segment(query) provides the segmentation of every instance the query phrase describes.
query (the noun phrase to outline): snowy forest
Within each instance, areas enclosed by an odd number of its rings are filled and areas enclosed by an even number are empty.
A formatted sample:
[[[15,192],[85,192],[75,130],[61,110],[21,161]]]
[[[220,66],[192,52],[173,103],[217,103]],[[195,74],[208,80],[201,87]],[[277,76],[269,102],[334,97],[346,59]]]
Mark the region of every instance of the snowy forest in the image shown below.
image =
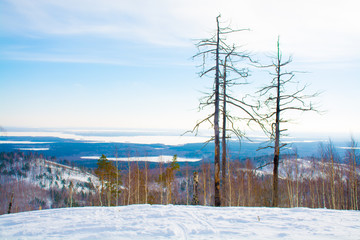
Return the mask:
[[[121,168],[116,172],[116,162],[107,160],[105,156],[99,158],[97,169],[86,169],[68,165],[62,161],[58,161],[54,158],[45,159],[42,155],[19,152],[0,153],[0,168],[1,214],[52,208],[86,206],[115,206],[137,204],[169,204],[214,206],[214,164],[204,161],[198,166],[194,166],[190,163],[178,163],[175,155],[172,162],[149,163],[145,162],[131,162],[123,163]],[[358,210],[359,183],[358,156],[354,149],[349,149],[344,157],[340,158],[331,142],[321,146],[319,150],[319,156],[307,159],[301,159],[295,155],[282,155],[279,170],[279,207],[301,207]],[[265,156],[261,159],[248,159],[244,161],[229,161],[227,167],[227,184],[226,195],[222,195],[222,206],[271,206],[272,194],[272,170],[269,165],[261,167],[257,162],[266,162],[272,156]]]

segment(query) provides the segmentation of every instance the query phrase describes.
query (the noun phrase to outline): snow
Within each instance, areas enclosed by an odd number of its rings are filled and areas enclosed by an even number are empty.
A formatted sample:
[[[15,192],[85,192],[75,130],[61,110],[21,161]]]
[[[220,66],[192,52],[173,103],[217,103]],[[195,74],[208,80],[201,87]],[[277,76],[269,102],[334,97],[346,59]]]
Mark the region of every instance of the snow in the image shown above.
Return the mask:
[[[65,139],[70,139],[80,141],[86,141],[96,143],[124,143],[147,144],[154,144],[177,145],[182,145],[190,143],[203,143],[207,141],[210,137],[192,136],[166,135],[147,135],[125,136],[95,136],[81,135],[81,133],[76,134],[59,132],[6,132],[6,136],[17,137],[24,137],[28,136],[37,137],[55,137]],[[15,143],[15,141],[0,141],[0,143]],[[25,142],[20,142],[24,144]],[[26,142],[27,144],[31,142]]]
[[[306,178],[309,179],[327,178],[324,172],[331,170],[331,162],[327,162],[315,161],[298,158],[296,159],[285,159],[280,162],[279,173],[279,178],[284,179],[301,180]],[[273,166],[274,165],[270,164],[266,166],[255,170],[255,174],[259,176],[264,175],[273,175]],[[350,171],[349,165],[341,163],[335,163],[335,169],[338,171]],[[346,174],[344,174],[343,180],[346,181]],[[250,171],[247,169],[240,169],[244,171]],[[360,171],[356,173],[360,176]]]
[[[1,140],[0,143],[1,144],[47,144],[52,142],[41,142],[25,141],[5,141]]]
[[[23,151],[46,151],[50,149],[48,148],[18,148],[18,150]]]
[[[360,150],[360,147],[339,147],[337,148],[348,150]]]
[[[142,157],[138,157],[118,158],[111,158],[113,157],[107,158],[107,159],[111,161],[131,161],[129,162],[136,161],[156,162],[161,162],[166,163],[170,162],[173,160],[173,156],[167,155],[162,155],[158,156],[154,156],[150,157],[150,156]],[[197,162],[203,160],[200,158],[190,158],[178,157],[177,160],[177,162]],[[101,157],[99,156],[82,156],[81,159],[90,159],[97,160]]]
[[[219,208],[198,206],[160,205],[131,205],[116,207],[90,207],[43,210],[5,215],[0,216],[0,239],[142,239],[282,239],[360,239],[360,211],[347,211],[320,209],[296,208],[287,208],[223,207]]]
[[[36,159],[35,161],[31,161],[29,166],[29,170],[26,175],[28,176],[21,178],[31,184],[39,185],[41,188],[48,189],[51,187],[60,188],[64,187],[68,188],[72,181],[74,189],[77,193],[82,191],[87,193],[94,190],[88,188],[91,182],[95,187],[100,185],[98,177],[88,172],[82,170],[76,167],[71,167],[54,162],[42,159]]]

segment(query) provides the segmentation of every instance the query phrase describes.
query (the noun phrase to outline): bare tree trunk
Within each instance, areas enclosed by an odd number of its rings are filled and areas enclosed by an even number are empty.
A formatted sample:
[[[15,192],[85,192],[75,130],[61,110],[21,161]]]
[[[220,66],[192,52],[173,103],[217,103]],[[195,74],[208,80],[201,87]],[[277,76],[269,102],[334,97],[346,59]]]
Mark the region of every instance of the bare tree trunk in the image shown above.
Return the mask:
[[[137,204],[140,204],[140,170],[139,163],[137,160]]]
[[[112,206],[111,205],[111,188],[109,185],[108,189],[107,194],[108,207]]]
[[[148,204],[148,170],[147,161],[145,161],[145,204]]]
[[[310,194],[311,208],[315,208],[315,196],[314,187],[312,186],[313,184],[313,182],[311,178],[310,178],[308,182],[309,184],[309,189],[310,193],[308,194]]]
[[[295,167],[296,171],[295,172],[296,176],[295,174],[296,188],[296,207],[299,207],[300,201],[299,203],[301,192],[300,194],[299,178],[299,169],[297,157],[297,153],[295,156]]]
[[[8,214],[12,213],[11,212],[11,210],[13,202],[14,196],[14,192],[12,192],[9,204],[8,210]]]
[[[336,199],[335,195],[336,193],[335,172],[334,159],[332,151],[332,146],[329,146],[330,155],[331,163],[331,180],[330,184],[331,190],[332,208],[335,209],[336,209]]]
[[[162,168],[163,162],[162,164],[162,159],[160,159],[159,165],[160,175],[159,173],[160,181],[160,204],[163,204],[163,193],[162,180],[163,182],[162,177]]]
[[[279,139],[277,136],[275,143],[274,159],[273,178],[272,201],[272,205],[273,207],[277,207],[278,205],[278,176],[279,158],[279,150],[280,152],[279,145]],[[278,123],[276,126],[276,129],[278,129]]]
[[[357,191],[358,181],[357,169],[356,162],[356,154],[354,154],[353,157],[353,203],[354,201],[353,208],[354,210],[358,210],[358,189]]]
[[[349,185],[350,191],[350,203],[351,209],[356,210],[358,210],[357,183],[357,161],[356,163],[357,158],[355,148],[356,150],[357,145],[354,139],[352,137],[351,141],[350,146],[348,153],[349,162],[350,170],[349,176],[350,175],[349,179],[350,187]]]
[[[286,183],[288,195],[289,205],[290,208],[294,207],[294,194],[293,190],[292,171],[293,170],[292,167],[291,160],[288,158],[286,158],[284,163],[284,167],[286,171]]]
[[[170,178],[170,177],[171,176],[167,177],[167,204],[171,204],[172,202],[172,182]]]
[[[207,204],[207,197],[206,193],[207,193],[206,189],[207,185],[207,174],[206,167],[207,167],[205,163],[203,161],[202,167],[203,175],[202,173],[203,179],[203,205],[206,206]]]
[[[321,207],[326,208],[326,191],[325,180],[326,182],[325,176],[327,176],[327,172],[325,170],[325,160],[322,152],[321,163],[322,161],[322,173],[324,177],[323,176],[321,183],[322,181],[322,198],[323,206]],[[321,150],[324,151],[324,149]]]
[[[101,190],[98,192],[100,193],[99,198],[100,202],[100,206],[103,206],[102,198],[104,189],[104,181],[105,180],[101,179]]]
[[[220,32],[219,19],[220,15],[216,18],[217,24],[217,36],[216,55],[216,59],[215,82],[215,99],[214,122],[214,134],[215,146],[214,169],[215,169],[214,176],[214,181],[215,179],[214,186],[214,202],[215,206],[221,206],[220,183],[220,150],[219,127],[219,100],[220,102],[219,93],[219,87],[220,83],[219,78],[220,77],[219,70],[219,54]]]
[[[188,170],[189,166],[188,168],[188,163],[186,163],[186,205],[189,205],[189,179]]]
[[[244,175],[242,171],[240,170],[237,171],[238,177],[238,191],[237,206],[240,206],[241,204],[241,197],[244,197],[243,191],[244,181]]]
[[[276,103],[276,109],[275,130],[275,136],[274,157],[274,164],[273,175],[272,204],[273,208],[278,206],[278,169],[279,165],[280,147],[280,87],[281,81],[280,83],[281,73],[281,65],[280,52],[279,41],[278,39],[277,46],[277,85],[276,90],[277,94]]]
[[[116,149],[116,154],[115,156],[116,160],[115,158],[116,162],[116,206],[120,205],[119,204],[118,200],[119,198],[119,176],[118,161],[118,155],[117,146]]]
[[[229,204],[229,206],[232,206],[232,186],[231,177],[230,164],[228,161],[227,165],[228,179],[228,185],[227,183],[228,188]]]
[[[208,166],[208,189],[207,187],[208,191],[208,199],[209,205],[211,204],[213,193],[211,189],[212,183],[212,179],[211,175],[212,167],[210,161],[207,166]]]
[[[193,194],[192,205],[197,205],[199,204],[198,191],[198,183],[199,181],[198,172],[195,171],[193,174]]]
[[[246,160],[246,164],[247,186],[247,192],[248,202],[248,206],[252,206],[254,204],[252,200],[252,196],[253,186],[252,179],[253,181],[253,168],[251,163],[249,159]]]
[[[131,195],[131,166],[130,159],[128,159],[128,198],[127,205],[130,205]]]
[[[73,195],[72,197],[73,193],[73,184],[71,180],[70,182],[69,188],[70,192],[70,197],[69,195],[70,201],[70,207],[72,207],[73,203]]]
[[[223,202],[224,206],[227,203],[225,203],[227,195],[227,186],[226,179],[227,161],[226,163],[227,158],[227,154],[226,137],[226,100],[226,85],[227,87],[226,80],[226,70],[227,58],[225,58],[223,77],[223,85],[222,83],[223,89],[223,113],[222,111],[223,116],[223,120],[222,125],[223,123],[222,130],[222,188],[223,194],[222,192],[224,203]]]

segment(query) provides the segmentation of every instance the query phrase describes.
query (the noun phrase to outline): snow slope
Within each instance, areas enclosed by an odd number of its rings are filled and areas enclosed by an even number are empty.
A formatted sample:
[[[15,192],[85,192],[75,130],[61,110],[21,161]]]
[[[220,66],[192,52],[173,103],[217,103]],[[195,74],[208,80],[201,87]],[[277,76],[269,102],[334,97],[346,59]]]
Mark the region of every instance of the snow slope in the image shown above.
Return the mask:
[[[0,239],[133,239],[262,239],[360,239],[360,211],[346,211],[319,209],[295,208],[290,209],[274,208],[263,208],[229,207],[221,208],[197,206],[149,205],[130,205],[132,206],[109,207],[89,207],[56,209],[26,212],[0,216]]]

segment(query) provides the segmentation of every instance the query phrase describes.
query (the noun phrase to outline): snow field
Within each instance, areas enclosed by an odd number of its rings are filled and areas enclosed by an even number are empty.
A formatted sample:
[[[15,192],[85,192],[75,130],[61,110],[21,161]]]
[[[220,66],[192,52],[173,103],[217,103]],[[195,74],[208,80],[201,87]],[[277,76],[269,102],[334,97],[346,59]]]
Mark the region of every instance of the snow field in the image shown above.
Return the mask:
[[[345,211],[321,209],[295,208],[287,208],[221,207],[221,208],[198,206],[160,205],[129,205],[131,206],[107,207],[92,207],[53,209],[12,214],[0,216],[0,239],[133,239],[248,239],[360,239],[360,211]]]

